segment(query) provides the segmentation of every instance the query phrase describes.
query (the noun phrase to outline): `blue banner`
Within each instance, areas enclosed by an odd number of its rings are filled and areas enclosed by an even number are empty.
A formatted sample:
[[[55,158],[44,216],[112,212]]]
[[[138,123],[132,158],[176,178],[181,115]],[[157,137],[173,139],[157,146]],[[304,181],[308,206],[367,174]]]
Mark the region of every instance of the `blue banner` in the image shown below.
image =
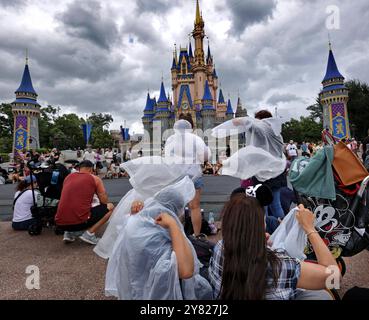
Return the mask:
[[[27,146],[27,141],[28,135],[26,130],[21,126],[16,130],[15,135],[15,149],[19,151],[20,151],[26,148]]]
[[[341,116],[338,116],[334,118],[332,122],[333,128],[333,136],[339,139],[346,138],[347,136],[346,120],[345,118]]]
[[[85,142],[87,143],[85,144],[88,144],[91,136],[92,126],[93,125],[88,123],[86,124],[82,124],[82,128]]]
[[[121,127],[121,133],[123,140],[124,141],[128,141],[130,140],[129,129],[130,128],[125,128]]]

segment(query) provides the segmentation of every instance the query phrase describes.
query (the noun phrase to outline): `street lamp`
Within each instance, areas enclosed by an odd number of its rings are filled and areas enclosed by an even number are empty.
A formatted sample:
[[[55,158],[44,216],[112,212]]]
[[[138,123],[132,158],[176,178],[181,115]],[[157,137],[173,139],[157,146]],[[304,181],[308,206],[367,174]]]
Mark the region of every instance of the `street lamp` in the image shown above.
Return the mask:
[[[39,141],[34,137],[30,135],[29,140],[29,144],[31,145],[34,139],[35,141],[36,139],[36,149],[38,145],[39,147]]]

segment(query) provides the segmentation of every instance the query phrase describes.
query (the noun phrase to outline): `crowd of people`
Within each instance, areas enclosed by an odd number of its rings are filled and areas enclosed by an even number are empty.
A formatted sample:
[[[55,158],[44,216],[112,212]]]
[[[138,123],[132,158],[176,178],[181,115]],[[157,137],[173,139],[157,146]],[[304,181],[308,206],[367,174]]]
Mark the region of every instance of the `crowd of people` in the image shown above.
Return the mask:
[[[144,164],[142,153],[135,159],[131,159],[131,150],[120,160],[109,147],[106,151],[88,149],[80,155],[82,161],[65,179],[55,218],[56,227],[64,232],[63,241],[68,244],[75,242],[77,238],[94,246],[95,253],[108,260],[105,289],[107,295],[112,295],[120,299],[169,299],[276,300],[333,300],[332,294],[327,289],[327,280],[338,267],[336,260],[315,228],[313,213],[298,202],[293,191],[287,187],[287,174],[291,163],[299,156],[311,157],[323,146],[305,142],[298,145],[291,141],[285,144],[281,135],[281,127],[268,110],[256,112],[255,118],[235,118],[213,129],[213,136],[219,138],[228,136],[230,128],[246,134],[246,146],[232,155],[228,145],[223,157],[215,165],[211,164],[211,152],[202,139],[193,133],[193,123],[191,117],[183,115],[174,125],[174,134],[166,140],[161,164]],[[220,239],[212,249],[212,255],[207,264],[197,255],[196,244],[204,237],[201,233],[203,222],[200,203],[204,175],[229,175],[240,178],[240,187],[234,190],[222,209]],[[271,236],[281,226],[287,215],[294,215],[300,229],[313,248],[317,259],[314,263],[303,261],[281,249],[272,249]],[[32,189],[37,187],[35,178],[24,172],[26,178],[20,181],[15,195],[13,225],[14,230],[25,230],[33,218],[30,209],[32,205]],[[121,169],[131,178],[132,190],[125,195],[116,207],[109,201],[100,173],[104,165],[113,177],[118,177]],[[185,207],[190,209],[193,234],[186,234],[183,226]],[[176,156],[190,161],[180,165],[169,162]],[[60,155],[57,150],[47,155],[37,155],[55,159]],[[97,235],[106,223],[107,227],[101,239]],[[27,154],[25,159],[35,161],[36,154]],[[352,140],[350,145],[352,151],[359,149]],[[184,147],[183,142],[191,144],[192,148]]]

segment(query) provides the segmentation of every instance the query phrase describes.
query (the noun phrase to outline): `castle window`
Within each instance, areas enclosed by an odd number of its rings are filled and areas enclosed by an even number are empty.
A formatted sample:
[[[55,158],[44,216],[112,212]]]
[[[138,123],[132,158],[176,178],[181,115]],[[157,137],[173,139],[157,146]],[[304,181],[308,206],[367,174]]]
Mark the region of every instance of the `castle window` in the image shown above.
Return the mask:
[[[186,74],[186,65],[184,62],[182,65],[182,74]]]

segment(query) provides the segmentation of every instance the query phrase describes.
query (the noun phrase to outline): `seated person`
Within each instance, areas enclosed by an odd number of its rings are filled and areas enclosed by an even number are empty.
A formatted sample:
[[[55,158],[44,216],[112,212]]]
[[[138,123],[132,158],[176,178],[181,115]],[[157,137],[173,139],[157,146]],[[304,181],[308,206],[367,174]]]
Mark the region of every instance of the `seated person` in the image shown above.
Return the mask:
[[[210,282],[213,287],[215,298],[226,300],[282,300],[305,299],[314,299],[329,300],[333,299],[326,290],[327,278],[333,274],[326,267],[337,267],[336,261],[320,236],[314,229],[314,214],[300,205],[296,218],[306,233],[318,259],[317,264],[304,262],[290,257],[283,252],[272,251],[268,246],[265,234],[264,209],[260,201],[256,198],[242,194],[237,194],[224,207],[222,221],[222,228],[223,240],[219,241],[215,247],[213,256],[210,262],[209,271]],[[305,292],[297,288],[306,289]]]
[[[112,295],[124,300],[157,300],[208,299],[212,297],[212,289],[208,282],[198,274],[200,265],[191,242],[186,237],[178,217],[183,214],[185,205],[195,196],[195,189],[191,179],[186,177],[179,182],[167,187],[145,202],[144,208],[140,211],[144,203],[135,200],[131,206],[131,215],[126,223],[121,229],[108,263],[105,289],[107,294]]]
[[[216,165],[214,167],[214,175],[220,175],[221,173],[222,163],[219,161],[217,161]]]
[[[115,206],[108,202],[108,198],[102,180],[93,174],[94,164],[88,160],[80,162],[80,171],[73,174],[68,175],[64,182],[60,201],[58,207],[57,213],[55,217],[55,221],[59,229],[65,231],[63,241],[66,243],[74,242],[77,236],[83,241],[90,244],[97,244],[98,239],[95,234],[109,219]],[[100,204],[92,208],[93,198],[96,193]]]
[[[14,197],[13,207],[14,209],[13,213],[12,226],[13,229],[19,231],[26,231],[29,227],[36,220],[32,217],[31,208],[34,204],[34,200],[32,190],[31,180],[31,176],[27,176],[24,180],[20,181],[17,186],[17,190]],[[37,188],[37,184],[36,177],[32,175],[33,189]],[[38,193],[35,189],[34,197],[37,198]]]
[[[213,174],[214,172],[212,164],[208,161],[207,160],[204,164],[204,167],[203,174]]]

